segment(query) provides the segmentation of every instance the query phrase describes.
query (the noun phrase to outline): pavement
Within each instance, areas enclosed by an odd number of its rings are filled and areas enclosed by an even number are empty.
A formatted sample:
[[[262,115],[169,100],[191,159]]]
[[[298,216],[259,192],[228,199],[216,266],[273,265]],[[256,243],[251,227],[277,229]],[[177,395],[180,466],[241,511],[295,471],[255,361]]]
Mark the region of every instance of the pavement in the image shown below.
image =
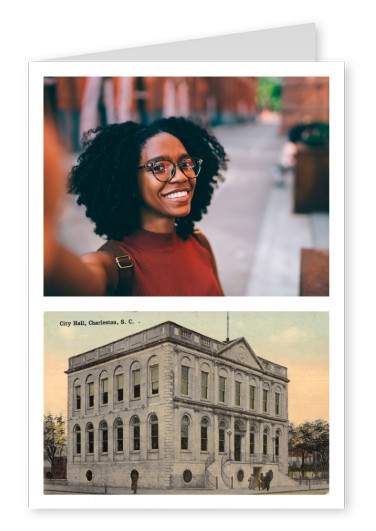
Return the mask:
[[[278,163],[285,138],[278,134],[279,123],[271,123],[250,123],[232,126],[221,126],[214,129],[214,133],[225,148],[230,160],[229,167],[225,175],[225,181],[215,191],[208,213],[197,225],[208,237],[215,252],[219,273],[225,294],[229,296],[299,296],[300,252],[301,247],[329,249],[329,214],[296,214],[292,213],[293,179],[291,175],[286,178],[282,186],[277,185],[271,169]],[[97,249],[103,242],[93,231],[93,224],[85,217],[85,209],[76,205],[74,197],[68,195],[63,206],[60,222],[60,236],[63,243],[78,254]],[[70,154],[66,159],[67,173],[76,159],[76,154]]]
[[[310,490],[307,485],[302,485],[290,486],[286,487],[271,486],[269,491],[264,491],[244,489],[229,489],[219,490],[197,489],[171,489],[167,490],[149,489],[138,488],[137,495],[250,495],[303,494],[309,494],[324,495],[329,492],[329,487],[328,483],[323,482],[312,484]],[[72,486],[56,484],[52,481],[46,481],[44,493],[53,495],[64,494],[75,494],[82,495],[86,494],[117,495],[133,495],[130,488],[118,487],[106,487],[106,493],[104,487],[86,486]]]

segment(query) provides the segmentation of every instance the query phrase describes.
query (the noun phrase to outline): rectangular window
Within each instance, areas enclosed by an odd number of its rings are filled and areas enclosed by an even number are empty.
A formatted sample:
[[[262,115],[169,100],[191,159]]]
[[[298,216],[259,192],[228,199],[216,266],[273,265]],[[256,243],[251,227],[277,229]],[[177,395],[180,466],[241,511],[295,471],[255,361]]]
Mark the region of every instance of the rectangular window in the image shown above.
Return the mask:
[[[219,453],[224,453],[225,451],[225,429],[221,428],[219,430]]]
[[[158,448],[158,422],[155,422],[151,424],[151,449],[153,450],[157,450]]]
[[[154,365],[150,367],[150,371],[151,391],[151,395],[157,395],[159,392],[159,365]]]
[[[236,380],[235,385],[235,404],[236,406],[240,406],[241,404],[241,382],[237,382]]]
[[[208,399],[208,378],[209,374],[206,372],[202,371],[201,374],[201,399]]]
[[[76,430],[76,454],[79,455],[81,454],[81,431]]]
[[[117,375],[116,376],[116,394],[117,402],[122,402],[124,397],[124,392],[123,394],[124,388],[124,376],[123,374],[119,374]]]
[[[140,449],[140,425],[134,425],[133,430],[134,430],[133,435],[134,435],[133,440],[133,450],[135,451],[139,451]]]
[[[81,386],[76,386],[75,389],[75,409],[77,410],[81,410]]]
[[[267,454],[267,447],[268,439],[267,434],[263,434],[263,455],[266,456]]]
[[[188,450],[188,443],[189,441],[188,436],[189,436],[188,431],[189,427],[187,422],[183,422],[181,428],[181,450]]]
[[[117,429],[117,451],[119,452],[123,452],[123,428],[122,426],[118,426]]]
[[[140,369],[136,369],[138,370],[133,371],[132,375],[133,379],[133,398],[140,398],[141,394],[140,379]]]
[[[88,454],[93,454],[94,452],[94,433],[93,431],[89,431],[88,434]]]
[[[226,398],[226,378],[221,376],[219,376],[219,402],[220,402],[224,403]]]
[[[275,414],[279,416],[280,414],[280,393],[275,393]]]
[[[94,406],[94,382],[90,382],[92,383],[88,383],[88,406],[89,408],[93,408]]]
[[[250,432],[250,455],[254,455],[255,449],[255,436],[254,432]]]
[[[263,390],[263,412],[267,413],[268,411],[268,392],[267,390]]]
[[[185,366],[181,366],[181,394],[184,395],[188,395],[189,387],[189,367]]]
[[[208,449],[208,430],[207,426],[202,425],[201,428],[201,451],[206,452]]]
[[[255,386],[250,385],[250,410],[255,410],[255,401],[256,391]]]
[[[108,430],[106,429],[105,428],[102,432],[102,452],[104,453],[108,453]]]
[[[108,403],[108,378],[106,378],[101,380],[101,393],[102,405],[107,405]]]

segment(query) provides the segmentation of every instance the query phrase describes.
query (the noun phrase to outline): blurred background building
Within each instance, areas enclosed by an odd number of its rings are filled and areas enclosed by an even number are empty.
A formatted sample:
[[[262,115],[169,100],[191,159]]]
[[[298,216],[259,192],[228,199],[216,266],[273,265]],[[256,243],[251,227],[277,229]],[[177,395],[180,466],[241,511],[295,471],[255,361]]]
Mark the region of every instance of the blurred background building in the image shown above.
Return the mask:
[[[255,78],[249,77],[45,77],[45,110],[52,117],[67,151],[66,163],[67,175],[77,157],[83,132],[100,125],[131,120],[147,124],[160,117],[183,116],[200,121],[209,126],[222,144],[230,159],[225,181],[215,193],[207,215],[198,225],[210,239],[216,255],[221,279],[226,295],[292,296],[297,295],[329,295],[329,79],[314,77]],[[93,233],[93,226],[85,216],[85,210],[75,204],[75,197],[67,196],[62,210],[60,232],[62,242],[78,254],[97,249],[103,241]]]

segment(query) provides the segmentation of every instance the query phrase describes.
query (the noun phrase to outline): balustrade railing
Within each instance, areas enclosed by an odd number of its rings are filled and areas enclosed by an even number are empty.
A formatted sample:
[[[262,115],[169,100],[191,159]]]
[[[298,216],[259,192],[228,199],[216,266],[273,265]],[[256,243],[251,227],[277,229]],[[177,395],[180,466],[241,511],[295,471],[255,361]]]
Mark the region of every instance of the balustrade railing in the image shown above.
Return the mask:
[[[206,484],[211,488],[217,489],[218,487],[217,483],[217,479],[208,469],[211,464],[215,461],[215,455],[213,452],[207,459],[205,463],[205,476]]]
[[[232,478],[225,473],[224,468],[225,464],[230,460],[228,456],[228,454],[224,454],[221,461],[221,476],[223,481],[226,486],[230,489],[232,488]]]

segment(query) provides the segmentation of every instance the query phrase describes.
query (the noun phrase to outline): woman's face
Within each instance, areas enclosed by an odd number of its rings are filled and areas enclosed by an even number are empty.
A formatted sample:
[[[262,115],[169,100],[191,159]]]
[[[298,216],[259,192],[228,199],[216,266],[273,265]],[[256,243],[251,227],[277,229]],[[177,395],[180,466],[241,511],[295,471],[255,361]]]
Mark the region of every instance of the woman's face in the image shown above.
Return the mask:
[[[191,208],[191,203],[197,179],[188,179],[177,165],[175,176],[169,181],[159,182],[149,167],[138,170],[138,186],[142,201],[141,208],[141,226],[146,229],[157,232],[165,227],[173,227],[175,218],[188,215]],[[177,164],[185,157],[189,155],[180,140],[168,133],[163,132],[156,135],[146,142],[141,152],[140,167],[150,162],[167,159]]]

